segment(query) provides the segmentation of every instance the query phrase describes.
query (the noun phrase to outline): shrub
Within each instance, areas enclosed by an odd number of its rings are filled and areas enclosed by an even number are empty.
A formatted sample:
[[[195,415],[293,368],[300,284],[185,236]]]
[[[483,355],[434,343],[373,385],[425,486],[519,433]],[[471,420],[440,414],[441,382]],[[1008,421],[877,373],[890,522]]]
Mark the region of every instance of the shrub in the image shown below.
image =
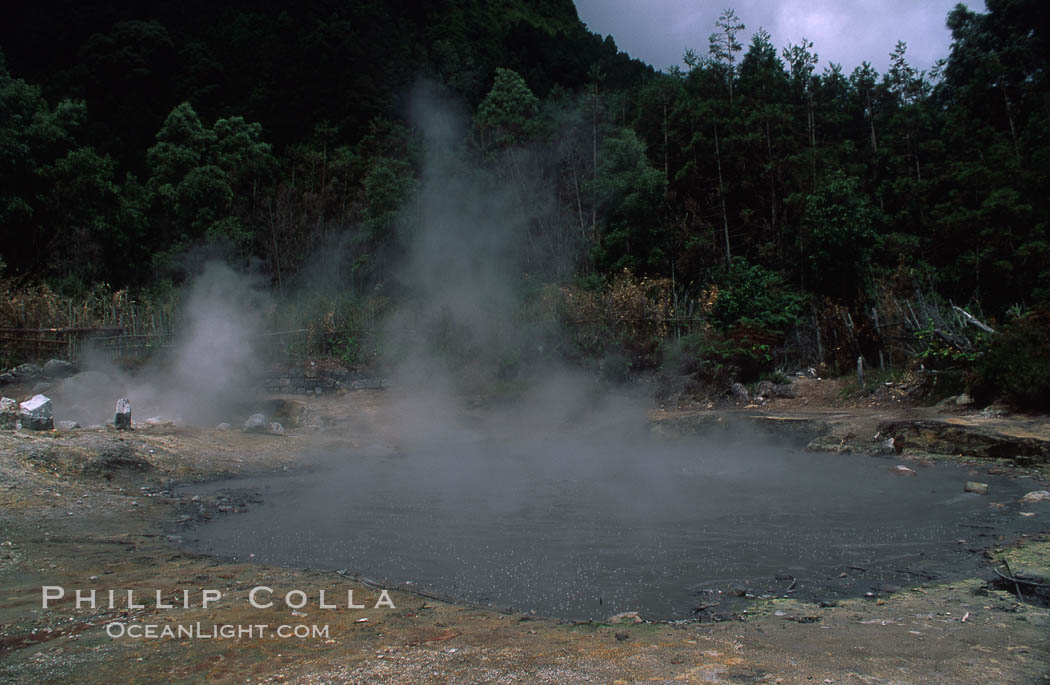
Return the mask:
[[[787,287],[779,275],[759,265],[752,265],[742,258],[735,258],[720,284],[709,315],[714,329],[698,351],[703,357],[736,367],[745,382],[756,380],[764,373],[772,370],[774,365],[774,348],[783,341],[786,333],[795,323],[802,309],[804,299],[802,295]]]
[[[719,284],[719,289],[711,311],[711,319],[715,326],[724,332],[738,326],[761,329],[778,334],[783,334],[794,324],[802,308],[803,296],[787,287],[779,275],[759,265],[752,265],[744,258],[736,257]]]
[[[1050,311],[1044,310],[1025,315],[1004,326],[999,334],[989,339],[988,345],[978,361],[973,386],[974,399],[985,405],[997,398],[1002,398],[1019,408],[1050,410]]]

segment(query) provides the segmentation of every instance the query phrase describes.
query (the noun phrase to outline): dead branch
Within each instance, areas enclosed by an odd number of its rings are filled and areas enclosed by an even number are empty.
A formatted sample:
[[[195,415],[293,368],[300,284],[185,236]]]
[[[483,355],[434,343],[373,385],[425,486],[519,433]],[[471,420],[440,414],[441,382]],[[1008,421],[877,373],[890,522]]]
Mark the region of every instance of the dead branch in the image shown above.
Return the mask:
[[[985,332],[994,334],[996,331],[973,316],[958,306],[952,305],[953,310],[959,313],[967,322]]]

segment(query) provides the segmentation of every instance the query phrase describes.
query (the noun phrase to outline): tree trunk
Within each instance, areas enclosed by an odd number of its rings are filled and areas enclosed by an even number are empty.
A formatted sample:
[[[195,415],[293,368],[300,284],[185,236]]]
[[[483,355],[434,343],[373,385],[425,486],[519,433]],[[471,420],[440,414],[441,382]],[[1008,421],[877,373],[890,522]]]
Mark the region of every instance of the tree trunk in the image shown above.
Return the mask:
[[[776,196],[775,167],[772,150],[771,141],[771,133],[769,120],[766,118],[765,125],[768,161],[770,169],[769,173],[770,187],[770,213],[771,229],[777,240],[778,254],[781,241],[776,219]]]
[[[731,261],[731,255],[728,225],[728,219],[720,155],[720,146],[717,128],[717,123],[714,126],[714,136],[716,148],[716,161],[718,174],[719,190],[719,194],[723,221],[724,235],[724,244],[727,266]]]
[[[814,190],[816,190],[817,184],[817,160],[815,130],[815,119],[812,90],[808,90],[807,99],[807,114],[809,133],[811,152],[811,166]]]
[[[872,148],[874,154],[877,154],[877,144],[876,133],[874,125],[874,116],[870,92],[867,96],[867,107],[870,130],[870,140]]]
[[[665,184],[669,184],[669,170],[668,151],[669,147],[668,142],[668,124],[667,103],[665,100],[662,104],[663,108],[663,148],[664,166]]]
[[[1010,129],[1013,147],[1019,167],[1021,163],[1021,156],[1012,110],[1012,105],[1008,96],[1005,84],[1005,77],[1002,77],[1003,84],[1002,89],[1005,109]]]
[[[591,224],[592,236],[596,244],[600,244],[597,228],[596,217],[597,169],[597,159],[598,109],[598,86],[596,80],[593,87],[592,108],[592,201]]]

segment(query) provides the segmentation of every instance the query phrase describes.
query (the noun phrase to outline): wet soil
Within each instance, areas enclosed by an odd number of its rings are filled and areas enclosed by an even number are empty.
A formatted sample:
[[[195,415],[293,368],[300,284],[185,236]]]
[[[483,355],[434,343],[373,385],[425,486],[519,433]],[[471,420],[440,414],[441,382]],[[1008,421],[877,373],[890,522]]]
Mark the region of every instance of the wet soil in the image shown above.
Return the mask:
[[[294,429],[282,436],[152,426],[126,434],[105,430],[0,433],[0,682],[122,682],[596,682],[675,681],[696,682],[869,683],[1050,682],[1050,611],[996,582],[997,559],[1005,557],[1012,573],[1029,579],[1050,577],[1050,540],[1043,536],[983,539],[978,547],[989,563],[968,577],[928,579],[918,576],[895,591],[837,601],[833,606],[781,596],[746,601],[725,621],[643,622],[565,621],[458,605],[397,589],[388,594],[396,608],[376,606],[381,590],[370,582],[327,570],[215,557],[185,550],[187,526],[208,519],[251,516],[253,493],[192,492],[195,483],[323,468],[314,455],[357,450],[377,455],[397,441],[397,426],[384,421],[384,393],[362,391],[342,397],[311,400],[308,408],[327,430]],[[959,425],[971,422],[1001,438],[1046,439],[1046,418],[942,415],[932,410],[808,406],[780,410],[767,406],[716,412],[697,410],[653,413],[656,430],[669,437],[738,421],[789,426],[820,451],[873,453],[884,449],[880,427],[910,420]],[[949,451],[917,430],[899,454],[886,455],[888,462],[915,467],[948,459],[974,479],[1033,477],[1047,489],[1040,463],[1017,450],[985,456]],[[219,626],[327,625],[327,637],[111,638],[105,627],[114,622],[129,625],[183,626],[200,624],[204,633]],[[115,606],[75,606],[74,590],[136,591],[132,608],[118,596]],[[256,610],[246,600],[259,585],[273,589],[274,606]],[[278,599],[293,588],[309,594],[306,606],[294,610]],[[42,586],[63,586],[68,596],[41,608]],[[203,608],[201,591],[219,590],[223,599]],[[322,608],[317,594],[324,589],[337,608]],[[346,590],[354,590],[354,608],[346,601]]]

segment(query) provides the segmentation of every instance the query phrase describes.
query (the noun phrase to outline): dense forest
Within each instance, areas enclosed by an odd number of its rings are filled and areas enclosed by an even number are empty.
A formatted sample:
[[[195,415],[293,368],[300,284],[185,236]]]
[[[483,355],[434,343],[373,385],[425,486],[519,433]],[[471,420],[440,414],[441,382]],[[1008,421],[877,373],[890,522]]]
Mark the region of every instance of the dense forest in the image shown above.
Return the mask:
[[[898,44],[883,75],[865,63],[849,72],[834,63],[819,71],[818,45],[782,45],[761,29],[744,45],[747,18],[728,9],[678,68],[663,73],[631,58],[581,24],[571,0],[444,0],[440,2],[86,3],[43,0],[14,7],[0,31],[0,219],[4,281],[9,293],[40,284],[69,297],[100,286],[144,292],[185,280],[189,255],[204,247],[237,263],[261,265],[278,293],[298,282],[321,250],[337,253],[336,280],[352,302],[397,290],[389,268],[406,249],[405,210],[419,186],[423,143],[405,115],[407,93],[423,78],[456,95],[471,117],[462,152],[495,177],[521,173],[508,159],[529,159],[529,171],[552,190],[561,210],[530,229],[557,246],[558,260],[537,256],[522,268],[536,281],[599,298],[630,284],[670,319],[705,319],[704,327],[620,331],[619,350],[632,368],[659,365],[667,347],[633,338],[677,336],[709,376],[708,360],[748,378],[806,360],[848,368],[858,354],[872,365],[895,362],[891,337],[909,337],[911,361],[930,367],[961,365],[988,398],[1008,385],[1019,404],[1050,401],[1050,317],[1050,242],[1048,238],[1050,143],[1050,6],[1039,0],[989,0],[983,13],[959,4],[945,19],[952,34],[951,50],[929,73],[910,66],[905,43]],[[581,344],[579,354],[611,354]],[[884,326],[898,312],[893,335]]]

